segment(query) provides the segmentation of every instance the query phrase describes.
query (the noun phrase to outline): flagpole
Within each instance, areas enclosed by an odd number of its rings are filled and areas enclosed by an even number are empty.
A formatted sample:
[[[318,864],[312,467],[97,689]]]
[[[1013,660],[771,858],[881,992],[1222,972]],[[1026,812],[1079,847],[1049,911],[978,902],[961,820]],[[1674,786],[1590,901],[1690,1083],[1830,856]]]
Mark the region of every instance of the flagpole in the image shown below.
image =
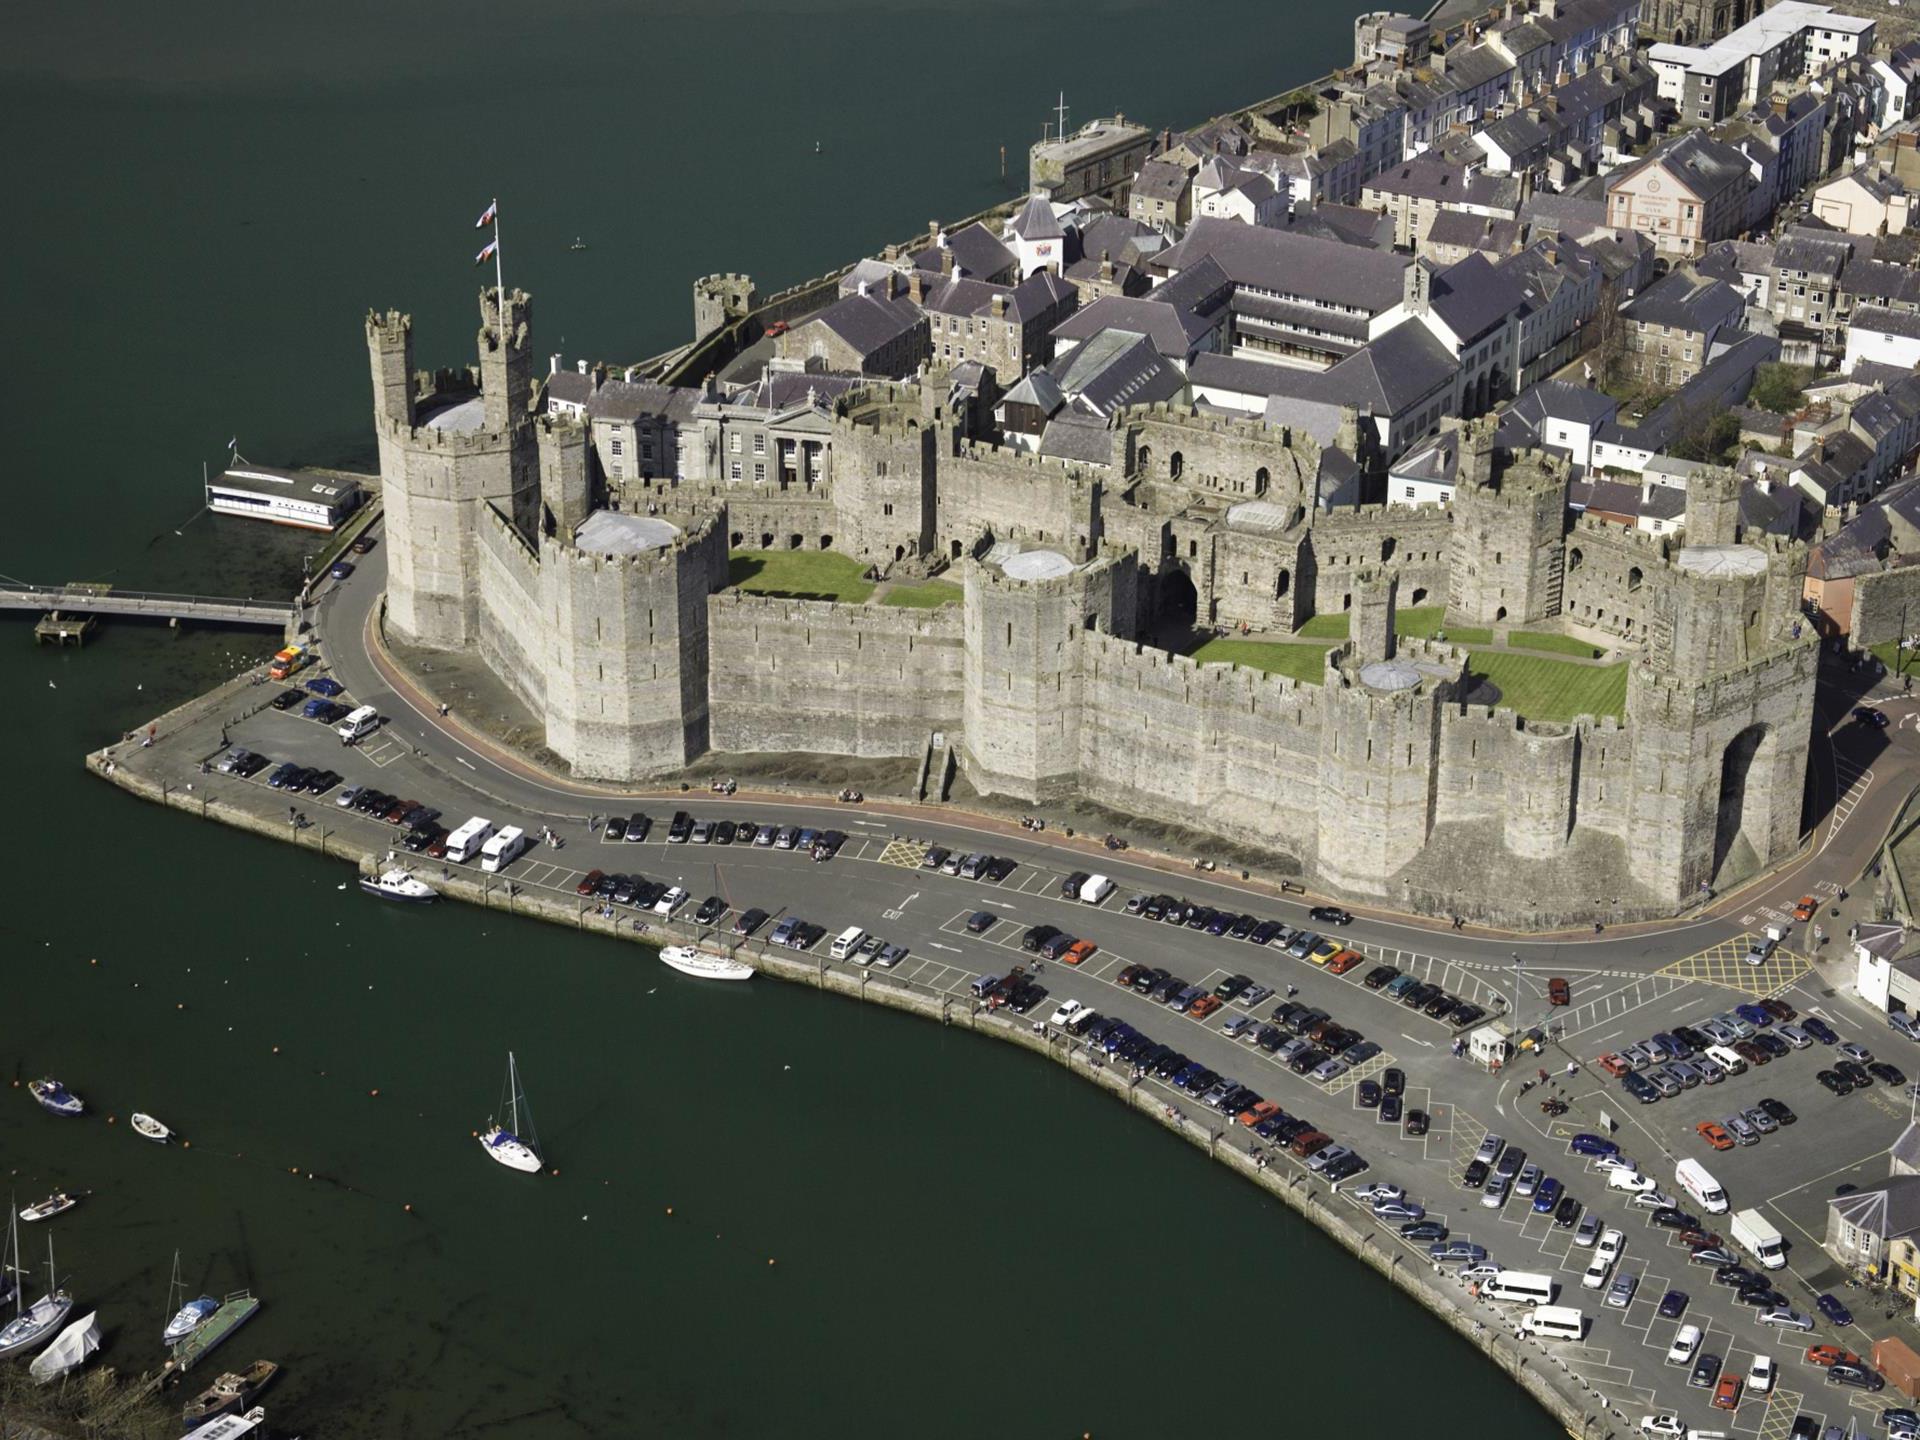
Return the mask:
[[[504,296],[503,259],[500,241],[500,227],[497,197],[493,203],[494,246],[496,263],[496,285],[502,332],[501,336],[503,352],[508,345],[508,319]]]

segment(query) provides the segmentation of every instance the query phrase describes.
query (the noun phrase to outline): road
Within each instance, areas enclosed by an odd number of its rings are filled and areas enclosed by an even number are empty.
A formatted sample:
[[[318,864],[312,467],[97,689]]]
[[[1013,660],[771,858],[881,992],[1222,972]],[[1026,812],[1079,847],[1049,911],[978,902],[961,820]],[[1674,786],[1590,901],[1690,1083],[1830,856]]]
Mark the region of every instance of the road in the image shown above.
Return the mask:
[[[1807,957],[1802,926],[1766,967],[1741,959],[1751,927],[1780,917],[1805,890],[1831,901],[1877,843],[1920,755],[1920,719],[1904,700],[1888,704],[1897,721],[1884,732],[1846,721],[1851,695],[1826,697],[1834,803],[1808,856],[1784,873],[1687,921],[1579,937],[1513,937],[1452,930],[1393,915],[1363,914],[1335,936],[1368,958],[1343,977],[1281,952],[1126,913],[1129,894],[1154,891],[1306,926],[1306,904],[1211,875],[1178,873],[932,807],[902,813],[794,799],[610,790],[547,778],[440,717],[363,643],[382,578],[373,564],[320,598],[324,653],[354,700],[377,705],[391,723],[349,752],[322,725],[268,709],[240,723],[231,738],[266,755],[320,765],[439,808],[450,826],[473,813],[561,834],[564,848],[539,847],[508,869],[513,883],[569,898],[586,870],[639,874],[743,907],[804,916],[834,931],[852,924],[908,947],[909,958],[883,978],[968,1002],[970,980],[1032,959],[1018,948],[1025,927],[1044,922],[1096,941],[1100,950],[1079,969],[1048,964],[1040,978],[1052,993],[1035,1018],[1075,997],[1236,1078],[1360,1151],[1371,1168],[1336,1193],[1366,1219],[1348,1192],[1370,1179],[1397,1182],[1502,1265],[1550,1272],[1592,1323],[1585,1340],[1546,1352],[1632,1427],[1646,1410],[1675,1408],[1693,1424],[1778,1440],[1800,1409],[1842,1424],[1885,1401],[1829,1388],[1798,1352],[1815,1340],[1866,1353],[1875,1334],[1920,1332],[1862,1304],[1818,1246],[1833,1186],[1884,1175],[1886,1149],[1908,1121],[1911,1101],[1895,1087],[1835,1099],[1812,1080],[1826,1052],[1818,1047],[1649,1107],[1635,1104],[1591,1063],[1597,1054],[1765,993],[1822,1016],[1908,1072],[1920,1072],[1920,1050],[1882,1026]],[[1789,1238],[1791,1264],[1780,1285],[1803,1311],[1817,1290],[1838,1290],[1872,1331],[1821,1322],[1808,1338],[1773,1334],[1565,1147],[1569,1134],[1613,1128],[1624,1149],[1669,1189],[1676,1159],[1702,1157],[1741,1207],[1762,1204]],[[1134,962],[1162,967],[1209,988],[1234,972],[1322,1009],[1383,1047],[1381,1055],[1325,1086],[1292,1074],[1256,1048],[1222,1033],[1238,1006],[1196,1021],[1113,983]],[[1532,1151],[1579,1199],[1628,1236],[1622,1267],[1641,1278],[1633,1305],[1615,1311],[1579,1284],[1589,1252],[1519,1198],[1494,1211],[1458,1183],[1466,1161],[1489,1128]],[[1374,964],[1391,965],[1529,1025],[1553,1022],[1559,1035],[1541,1056],[1492,1074],[1450,1054],[1454,1031],[1360,983]],[[1741,1373],[1758,1350],[1782,1362],[1782,1385],[1722,1415],[1663,1358],[1676,1324],[1652,1313],[1667,1288],[1689,1292],[1686,1320],[1707,1329],[1706,1348]],[[668,845],[666,819],[678,807],[702,817],[842,827],[852,838],[831,864],[759,845]],[[1802,1119],[1750,1147],[1715,1155],[1694,1127],[1753,1105],[1764,1094],[1785,1101]],[[1360,1104],[1357,1083],[1393,1067],[1406,1075],[1407,1104],[1431,1115],[1431,1132],[1417,1139]],[[920,867],[929,844],[1002,853],[1019,866],[1002,886],[969,882]],[[307,810],[346,839],[374,850],[394,840],[390,829],[317,800]],[[1097,908],[1061,897],[1061,877],[1084,868],[1111,874],[1118,888]],[[640,810],[656,821],[646,842],[607,841],[586,816]],[[1523,1087],[1544,1066],[1571,1111],[1551,1120]],[[1193,1099],[1147,1080],[1185,1113],[1212,1117],[1235,1144],[1252,1138]],[[229,776],[204,782],[277,809],[283,797]],[[1569,980],[1573,1003],[1557,1011],[1545,1001],[1549,975]],[[1469,1299],[1490,1325],[1510,1326],[1517,1316]],[[966,917],[983,908],[996,918],[982,935],[967,932]]]

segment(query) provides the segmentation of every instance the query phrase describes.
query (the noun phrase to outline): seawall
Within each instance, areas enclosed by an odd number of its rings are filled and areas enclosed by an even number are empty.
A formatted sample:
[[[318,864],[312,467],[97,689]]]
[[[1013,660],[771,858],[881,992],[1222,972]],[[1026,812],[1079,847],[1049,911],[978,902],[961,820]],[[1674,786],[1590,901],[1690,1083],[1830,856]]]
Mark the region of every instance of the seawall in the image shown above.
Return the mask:
[[[1356,1222],[1363,1213],[1313,1181],[1290,1157],[1266,1163],[1249,1152],[1250,1134],[1224,1117],[1189,1115],[1152,1089],[1087,1052],[1083,1044],[1041,1023],[984,1008],[967,998],[936,993],[890,976],[749,942],[738,949],[767,976],[895,1009],[941,1025],[960,1027],[1034,1053],[1067,1069],[1184,1140],[1295,1211],[1489,1357],[1574,1436],[1626,1437],[1631,1423],[1546,1348],[1503,1327],[1502,1316],[1476,1307],[1457,1278]],[[203,784],[187,787],[157,779],[141,761],[149,753],[137,743],[122,742],[87,755],[87,770],[144,799],[354,863],[362,875],[377,872],[383,857],[328,827],[322,806],[312,807],[323,818],[302,828],[218,796]],[[648,946],[695,938],[693,927],[647,918],[641,930],[630,913],[605,917],[595,901],[450,866],[437,878],[428,864],[419,866],[444,897]],[[278,690],[241,678],[155,718],[162,746],[191,720],[204,726],[212,715],[237,717],[262,708]]]

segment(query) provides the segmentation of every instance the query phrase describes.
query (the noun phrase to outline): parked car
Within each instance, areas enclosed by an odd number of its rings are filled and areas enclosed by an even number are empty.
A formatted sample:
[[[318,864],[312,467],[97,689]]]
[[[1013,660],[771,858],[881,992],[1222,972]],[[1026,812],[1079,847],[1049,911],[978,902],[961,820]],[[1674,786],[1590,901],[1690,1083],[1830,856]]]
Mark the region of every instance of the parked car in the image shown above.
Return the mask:
[[[1351,913],[1339,907],[1329,906],[1315,906],[1309,910],[1309,918],[1316,923],[1344,926],[1353,922]]]
[[[1664,1294],[1657,1308],[1657,1313],[1660,1318],[1675,1319],[1682,1315],[1688,1307],[1689,1297],[1686,1292],[1675,1289],[1669,1289]]]
[[[1554,977],[1548,980],[1548,1002],[1551,1007],[1567,1006],[1570,1002],[1570,988],[1566,978]]]

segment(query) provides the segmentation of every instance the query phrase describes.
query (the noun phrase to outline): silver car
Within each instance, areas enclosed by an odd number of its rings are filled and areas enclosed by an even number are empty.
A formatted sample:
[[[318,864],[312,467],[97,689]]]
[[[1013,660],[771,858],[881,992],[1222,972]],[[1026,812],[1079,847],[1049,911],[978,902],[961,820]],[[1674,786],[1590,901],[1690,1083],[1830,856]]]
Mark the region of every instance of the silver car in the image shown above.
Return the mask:
[[[1727,1076],[1726,1070],[1710,1057],[1703,1055],[1695,1058],[1688,1063],[1701,1073],[1706,1083],[1710,1085],[1722,1082]]]
[[[1631,1302],[1636,1292],[1639,1279],[1638,1274],[1623,1271],[1615,1276],[1605,1297],[1604,1304],[1614,1308],[1626,1308]]]
[[[1669,1068],[1685,1088],[1695,1088],[1701,1084],[1705,1078],[1703,1073],[1690,1063],[1685,1061],[1676,1061]]]
[[[1512,1181],[1507,1177],[1497,1174],[1486,1183],[1480,1202],[1486,1208],[1499,1209],[1507,1200]]]
[[[1599,1214],[1589,1209],[1580,1221],[1572,1241],[1576,1246],[1587,1247],[1594,1246],[1599,1237],[1603,1223]]]
[[[1781,1306],[1768,1310],[1757,1317],[1760,1323],[1777,1327],[1782,1329],[1806,1332],[1814,1330],[1814,1322],[1810,1317],[1790,1307]]]
[[[1529,1162],[1520,1171],[1514,1185],[1514,1193],[1522,1197],[1529,1197],[1533,1195],[1543,1175],[1541,1167],[1537,1164]]]
[[[1773,1134],[1778,1128],[1778,1123],[1766,1110],[1755,1107],[1742,1112],[1742,1118],[1757,1131],[1761,1134]]]
[[[1664,1065],[1646,1072],[1646,1078],[1661,1094],[1665,1098],[1670,1098],[1681,1093],[1684,1087],[1680,1079],[1671,1073],[1671,1067]]]
[[[1759,1134],[1741,1115],[1729,1115],[1721,1123],[1740,1145],[1752,1145],[1758,1143]]]
[[[1474,1160],[1490,1167],[1494,1165],[1505,1145],[1504,1138],[1492,1132],[1486,1132],[1475,1154]]]
[[[1774,1032],[1780,1038],[1796,1049],[1807,1049],[1813,1044],[1812,1037],[1797,1025],[1788,1024],[1777,1027]]]
[[[1739,1037],[1729,1028],[1717,1020],[1709,1019],[1697,1023],[1695,1027],[1717,1043],[1730,1044]]]
[[[1323,1062],[1311,1072],[1313,1079],[1324,1084],[1329,1082],[1346,1073],[1349,1067],[1344,1060],[1334,1058]]]

